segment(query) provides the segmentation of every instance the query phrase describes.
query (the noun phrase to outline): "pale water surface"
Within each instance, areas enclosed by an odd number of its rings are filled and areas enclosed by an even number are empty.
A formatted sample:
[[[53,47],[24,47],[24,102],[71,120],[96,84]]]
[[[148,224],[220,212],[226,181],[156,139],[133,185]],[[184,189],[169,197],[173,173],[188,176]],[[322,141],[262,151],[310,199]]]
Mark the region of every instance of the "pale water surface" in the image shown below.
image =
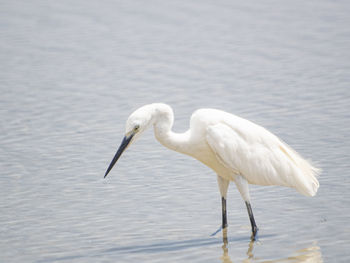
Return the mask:
[[[0,2],[0,213],[0,262],[350,262],[350,145],[349,141],[350,129],[350,2],[346,0],[246,1],[114,1],[110,0],[4,1]],[[220,224],[221,217],[220,198],[214,173],[196,160],[163,148],[149,131],[125,153],[106,180],[102,177],[123,136],[125,121],[132,111],[143,104],[161,101],[172,105],[176,114],[174,130],[181,131],[187,130],[190,114],[199,107],[213,107],[235,113],[265,126],[323,169],[318,195],[313,198],[303,197],[290,188],[251,186],[252,204],[260,231],[258,242],[250,243],[250,225],[244,204],[234,186],[230,188],[228,198],[229,217],[228,244],[223,244],[222,233],[210,237]]]

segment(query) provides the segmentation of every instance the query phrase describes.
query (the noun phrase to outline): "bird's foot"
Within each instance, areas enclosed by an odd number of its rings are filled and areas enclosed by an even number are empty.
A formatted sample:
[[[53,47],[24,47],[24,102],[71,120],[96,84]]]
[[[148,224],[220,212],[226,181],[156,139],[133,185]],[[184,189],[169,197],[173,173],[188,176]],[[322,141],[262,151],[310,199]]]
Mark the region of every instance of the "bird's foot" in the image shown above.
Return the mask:
[[[226,228],[227,228],[228,225],[227,224],[224,226],[221,225],[215,232],[210,235],[210,236],[214,236],[222,230]]]
[[[257,234],[259,229],[258,229],[255,225],[252,229],[251,241],[256,241],[258,237]]]

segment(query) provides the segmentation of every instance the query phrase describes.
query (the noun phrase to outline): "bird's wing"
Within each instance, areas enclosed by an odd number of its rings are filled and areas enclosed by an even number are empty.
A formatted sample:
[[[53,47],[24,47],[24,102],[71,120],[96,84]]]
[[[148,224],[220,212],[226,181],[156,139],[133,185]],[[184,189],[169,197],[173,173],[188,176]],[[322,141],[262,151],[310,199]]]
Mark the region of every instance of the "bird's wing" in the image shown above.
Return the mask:
[[[241,175],[251,184],[264,185],[278,185],[296,188],[296,190],[305,195],[311,196],[315,194],[319,185],[315,177],[317,174],[317,169],[312,166],[298,154],[274,135],[262,127],[243,119],[239,118],[233,121],[223,121],[217,124],[208,127],[206,139],[208,143],[220,162],[226,167],[232,170],[233,173],[237,173]]]

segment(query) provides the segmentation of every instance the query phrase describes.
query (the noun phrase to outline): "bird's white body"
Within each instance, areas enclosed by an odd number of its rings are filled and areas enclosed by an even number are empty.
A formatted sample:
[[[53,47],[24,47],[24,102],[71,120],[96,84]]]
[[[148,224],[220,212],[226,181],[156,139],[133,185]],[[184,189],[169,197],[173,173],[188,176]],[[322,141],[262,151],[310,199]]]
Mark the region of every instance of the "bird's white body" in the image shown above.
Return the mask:
[[[126,135],[118,151],[105,175],[106,176],[125,148],[145,130],[150,126],[154,126],[154,132],[157,140],[165,146],[175,151],[191,156],[205,164],[216,172],[223,203],[223,227],[227,226],[226,219],[226,195],[230,181],[234,181],[238,189],[246,203],[252,226],[253,235],[255,236],[257,229],[251,208],[248,184],[284,186],[294,188],[300,193],[307,196],[314,196],[319,186],[317,177],[319,170],[313,166],[289,146],[266,129],[245,119],[223,111],[212,109],[201,109],[194,112],[191,117],[189,130],[183,133],[174,133],[171,129],[173,125],[174,116],[171,107],[162,103],[156,103],[143,106],[129,116],[126,127]]]
[[[169,106],[162,104],[152,104],[144,107],[151,107],[149,110],[154,111],[154,115],[163,121],[158,121],[154,120],[154,129],[156,138],[165,146],[173,150],[192,156],[214,170],[221,180],[226,181],[231,181],[244,180],[251,184],[262,185],[274,185],[285,186],[294,188],[303,195],[310,196],[315,195],[319,186],[318,181],[316,177],[318,170],[305,160],[295,151],[277,137],[264,128],[247,120],[223,111],[212,109],[202,109],[195,111],[191,117],[189,130],[182,134],[176,134],[171,131],[173,120],[173,113]]]

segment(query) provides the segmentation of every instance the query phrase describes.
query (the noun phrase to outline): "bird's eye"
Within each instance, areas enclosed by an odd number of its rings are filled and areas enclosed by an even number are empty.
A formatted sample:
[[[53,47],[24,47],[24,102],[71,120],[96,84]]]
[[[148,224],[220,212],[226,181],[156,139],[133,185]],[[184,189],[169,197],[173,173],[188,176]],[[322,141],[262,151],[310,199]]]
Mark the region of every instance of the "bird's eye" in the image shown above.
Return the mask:
[[[134,127],[134,131],[138,131],[140,127],[139,125],[135,125]]]

